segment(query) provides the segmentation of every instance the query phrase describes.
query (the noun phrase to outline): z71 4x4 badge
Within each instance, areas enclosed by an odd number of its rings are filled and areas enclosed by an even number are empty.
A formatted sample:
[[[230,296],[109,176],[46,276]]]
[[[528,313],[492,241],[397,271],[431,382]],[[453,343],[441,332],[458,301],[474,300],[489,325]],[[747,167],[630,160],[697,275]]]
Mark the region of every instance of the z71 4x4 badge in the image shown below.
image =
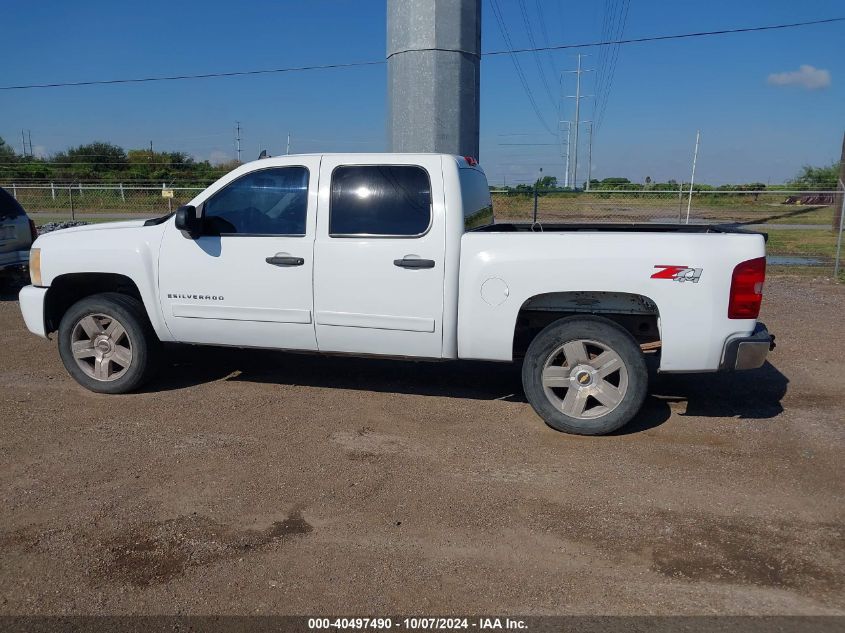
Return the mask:
[[[703,272],[703,268],[692,268],[687,266],[673,265],[656,265],[655,268],[662,269],[650,276],[653,279],[667,279],[680,282],[685,282],[690,281],[694,283],[698,283]]]

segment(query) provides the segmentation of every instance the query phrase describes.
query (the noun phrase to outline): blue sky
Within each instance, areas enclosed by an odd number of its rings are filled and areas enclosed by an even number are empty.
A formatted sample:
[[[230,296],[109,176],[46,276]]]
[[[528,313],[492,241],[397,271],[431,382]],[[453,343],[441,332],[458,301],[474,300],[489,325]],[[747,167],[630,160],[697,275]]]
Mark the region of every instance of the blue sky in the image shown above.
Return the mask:
[[[782,182],[805,164],[823,164],[838,158],[845,124],[845,23],[789,30],[621,46],[603,121],[593,149],[593,177],[624,176],[637,180],[688,179],[696,130],[703,133],[697,179],[706,182]],[[240,2],[205,1],[122,3],[91,0],[83,3],[6,0],[0,51],[0,85],[239,70],[382,59],[385,54],[385,2],[381,0],[332,0]],[[0,136],[20,149],[20,129],[29,129],[37,152],[52,153],[73,145],[101,139],[125,146],[187,151],[201,159],[221,160],[233,156],[234,123],[241,121],[244,158],[256,157],[260,148],[283,154],[286,134],[292,134],[292,151],[381,151],[385,149],[385,66],[192,81],[0,92]],[[532,180],[539,171],[561,177],[563,169],[556,139],[543,131],[507,55],[482,60],[481,158],[492,183]],[[845,14],[842,0],[761,0],[756,2],[664,0],[631,0],[625,35],[632,37],[812,20]],[[536,41],[542,42],[539,8],[552,44],[600,40],[605,1],[526,0]],[[547,125],[556,126],[556,105],[545,92],[533,54],[518,57]],[[517,0],[499,0],[515,47],[530,45]],[[576,50],[540,55],[553,93],[559,92],[554,70],[574,69]],[[488,2],[484,0],[482,48],[486,51],[506,48]],[[599,48],[589,48],[584,68],[599,67]],[[582,101],[582,118],[593,118],[592,99]],[[586,73],[583,91],[592,95],[594,73]],[[803,65],[827,72],[827,78],[813,71],[768,77],[798,71]],[[583,150],[579,181],[587,168]],[[563,113],[571,118],[571,99]]]

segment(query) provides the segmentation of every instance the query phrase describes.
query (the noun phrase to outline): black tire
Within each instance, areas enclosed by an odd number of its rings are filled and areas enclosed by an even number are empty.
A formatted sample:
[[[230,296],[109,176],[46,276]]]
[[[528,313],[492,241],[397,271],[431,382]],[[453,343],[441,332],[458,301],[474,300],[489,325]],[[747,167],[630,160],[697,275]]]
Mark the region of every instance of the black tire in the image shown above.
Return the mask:
[[[522,374],[523,385],[527,399],[534,409],[549,426],[559,431],[582,435],[603,435],[619,429],[631,420],[641,408],[647,392],[648,382],[647,366],[639,345],[631,335],[612,321],[601,317],[587,316],[563,318],[550,324],[535,337],[530,344],[523,363]],[[544,387],[543,376],[548,361],[554,367],[565,352],[559,351],[564,344],[579,341],[596,342],[599,346],[586,343],[587,358],[601,350],[614,352],[625,368],[607,374],[606,378],[591,374],[582,379],[588,382],[584,388],[597,387],[601,381],[618,381],[616,394],[622,394],[623,370],[625,384],[624,395],[614,396],[620,401],[611,408],[589,395],[582,397],[592,408],[583,410],[583,415],[595,415],[590,418],[574,417],[564,413],[565,397],[570,388]],[[565,360],[560,370],[564,375],[572,375],[579,365],[569,367],[569,361]],[[561,377],[556,379],[574,384],[572,378]],[[576,372],[580,378],[589,372]],[[553,402],[553,398],[561,399],[558,403]]]
[[[68,309],[61,320],[58,332],[58,343],[60,356],[67,371],[81,386],[98,393],[117,394],[130,392],[140,387],[151,377],[157,367],[161,345],[151,325],[141,302],[130,296],[117,293],[103,293],[83,298]],[[116,320],[125,330],[124,344],[128,340],[131,351],[131,361],[126,368],[121,366],[114,379],[102,380],[88,374],[78,363],[73,351],[74,331],[84,318],[93,315],[102,315]]]

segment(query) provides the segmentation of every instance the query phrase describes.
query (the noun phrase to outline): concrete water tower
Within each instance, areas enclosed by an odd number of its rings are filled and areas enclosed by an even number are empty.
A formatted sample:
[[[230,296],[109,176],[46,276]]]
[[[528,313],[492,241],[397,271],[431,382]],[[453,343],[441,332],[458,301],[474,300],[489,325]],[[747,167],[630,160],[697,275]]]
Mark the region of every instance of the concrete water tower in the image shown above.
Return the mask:
[[[438,152],[479,157],[481,0],[387,0],[388,124],[389,151],[404,152]]]

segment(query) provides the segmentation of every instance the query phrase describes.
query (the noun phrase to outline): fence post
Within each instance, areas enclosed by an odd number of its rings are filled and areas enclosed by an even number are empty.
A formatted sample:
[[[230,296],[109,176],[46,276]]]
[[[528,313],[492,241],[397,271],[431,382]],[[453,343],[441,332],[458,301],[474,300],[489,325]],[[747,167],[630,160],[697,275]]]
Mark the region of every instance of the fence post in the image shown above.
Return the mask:
[[[121,198],[124,203],[126,199],[125,196],[125,195],[123,183],[120,183],[119,187],[120,191]]]
[[[533,223],[537,223],[538,209],[538,188],[536,183],[534,188],[533,211]]]
[[[12,183],[13,196],[16,200],[17,198],[16,191],[16,187],[15,183]]]
[[[678,223],[681,224],[682,222],[682,218],[683,196],[683,182],[679,186],[679,204]]]
[[[81,182],[79,183],[78,184],[78,189],[81,196],[82,193],[82,186]]]
[[[55,186],[53,182],[50,183],[51,189],[51,196],[53,201],[57,200],[56,199],[56,197]]]
[[[838,233],[834,272],[834,279],[838,281],[839,276],[843,229],[843,225],[845,224],[845,184],[841,179],[839,182],[839,189],[842,191],[841,195],[842,201],[840,209]]]
[[[75,221],[75,212],[73,198],[73,192],[72,188],[69,184],[68,187],[68,191],[70,203],[71,217],[71,221]]]

